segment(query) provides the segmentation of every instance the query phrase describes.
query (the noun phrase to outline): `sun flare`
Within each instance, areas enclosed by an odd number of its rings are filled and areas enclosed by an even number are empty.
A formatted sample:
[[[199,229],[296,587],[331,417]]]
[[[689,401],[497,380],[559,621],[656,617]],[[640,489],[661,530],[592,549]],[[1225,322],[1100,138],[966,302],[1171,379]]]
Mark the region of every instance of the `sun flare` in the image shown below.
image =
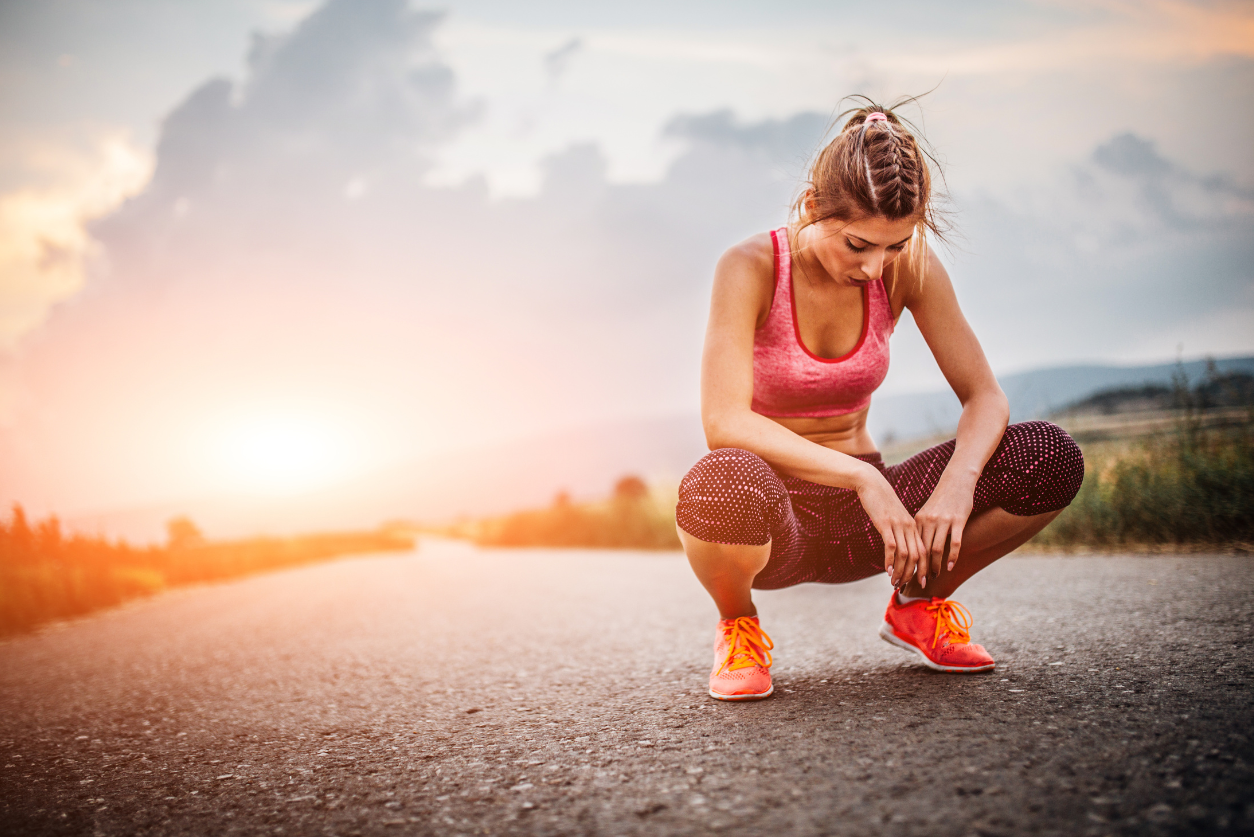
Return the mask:
[[[220,437],[218,468],[222,476],[233,488],[263,494],[295,494],[329,485],[347,476],[351,465],[351,449],[342,431],[332,423],[312,416],[269,414],[240,417],[223,424]]]

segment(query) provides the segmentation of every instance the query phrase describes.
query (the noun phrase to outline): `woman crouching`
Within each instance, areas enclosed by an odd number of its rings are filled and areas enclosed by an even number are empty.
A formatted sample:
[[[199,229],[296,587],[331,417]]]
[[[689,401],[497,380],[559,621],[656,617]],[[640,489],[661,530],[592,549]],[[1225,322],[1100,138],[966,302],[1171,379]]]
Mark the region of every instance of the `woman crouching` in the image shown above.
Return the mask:
[[[690,564],[720,612],[709,694],[722,700],[753,700],[771,695],[771,641],[759,622],[751,591],[814,582],[843,584],[886,571],[895,587],[879,634],[887,641],[918,656],[929,667],[949,673],[992,670],[994,659],[970,638],[971,614],[950,598],[963,582],[1038,533],[1071,502],[1083,478],[1083,459],[1075,442],[1053,423],[1028,422],[1007,427],[1008,404],[959,305],[948,274],[926,242],[926,232],[938,233],[928,158],[892,109],[871,104],[853,111],[839,134],[818,156],[788,226],[752,237],[727,251],[717,265],[702,367],[702,419],[710,451],[681,482],[677,514],[678,531]],[[907,308],[963,407],[955,439],[886,467],[865,425],[871,397],[889,370],[889,336]]]

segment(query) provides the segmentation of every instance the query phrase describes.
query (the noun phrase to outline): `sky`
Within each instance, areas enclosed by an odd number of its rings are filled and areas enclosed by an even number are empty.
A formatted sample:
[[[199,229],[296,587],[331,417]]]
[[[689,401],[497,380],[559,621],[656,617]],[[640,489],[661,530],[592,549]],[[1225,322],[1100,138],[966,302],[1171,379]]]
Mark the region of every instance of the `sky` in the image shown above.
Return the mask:
[[[999,374],[1073,362],[1135,363],[1254,352],[1254,4],[1215,2],[686,2],[615,4],[470,0],[427,6],[392,0],[158,2],[154,0],[8,0],[0,9],[0,497],[65,512],[227,492],[292,491],[427,457],[595,422],[696,413],[700,347],[714,261],[731,243],[780,224],[845,95],[861,92],[883,101],[928,92],[902,113],[917,124],[943,164],[955,234],[941,251],[967,315]],[[938,389],[945,383],[908,320],[896,332],[887,393]]]

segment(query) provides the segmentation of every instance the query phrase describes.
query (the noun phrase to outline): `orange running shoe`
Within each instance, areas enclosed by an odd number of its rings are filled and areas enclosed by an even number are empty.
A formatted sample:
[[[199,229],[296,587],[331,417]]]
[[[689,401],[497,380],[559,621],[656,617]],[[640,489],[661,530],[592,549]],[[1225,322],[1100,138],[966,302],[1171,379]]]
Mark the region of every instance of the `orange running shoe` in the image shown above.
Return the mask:
[[[900,648],[918,654],[927,666],[938,671],[967,673],[992,670],[996,663],[981,645],[971,644],[969,631],[972,621],[969,611],[956,602],[939,597],[900,604],[894,591],[879,633],[884,640]]]
[[[770,651],[774,644],[761,628],[757,616],[737,618],[720,620],[718,628],[719,632],[714,648],[715,660],[709,683],[709,695],[715,699],[732,701],[764,699],[774,692],[769,669],[772,663]]]

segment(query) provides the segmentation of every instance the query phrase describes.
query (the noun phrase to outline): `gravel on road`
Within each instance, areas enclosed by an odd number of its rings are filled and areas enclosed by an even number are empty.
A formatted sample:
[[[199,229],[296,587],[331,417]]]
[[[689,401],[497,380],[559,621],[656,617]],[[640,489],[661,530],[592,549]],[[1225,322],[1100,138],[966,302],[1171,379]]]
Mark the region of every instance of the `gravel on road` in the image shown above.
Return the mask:
[[[1245,556],[1010,556],[975,578],[956,597],[974,613],[973,637],[998,659],[995,672],[964,676],[933,673],[876,636],[890,588],[882,577],[842,586],[809,585],[756,595],[765,628],[776,642],[775,696],[747,705],[715,702],[705,694],[717,615],[679,553],[480,549],[431,539],[411,555],[359,558],[166,594],[0,643],[0,831],[7,835],[199,835],[656,834],[787,835],[1254,834],[1254,594],[1254,560]]]

